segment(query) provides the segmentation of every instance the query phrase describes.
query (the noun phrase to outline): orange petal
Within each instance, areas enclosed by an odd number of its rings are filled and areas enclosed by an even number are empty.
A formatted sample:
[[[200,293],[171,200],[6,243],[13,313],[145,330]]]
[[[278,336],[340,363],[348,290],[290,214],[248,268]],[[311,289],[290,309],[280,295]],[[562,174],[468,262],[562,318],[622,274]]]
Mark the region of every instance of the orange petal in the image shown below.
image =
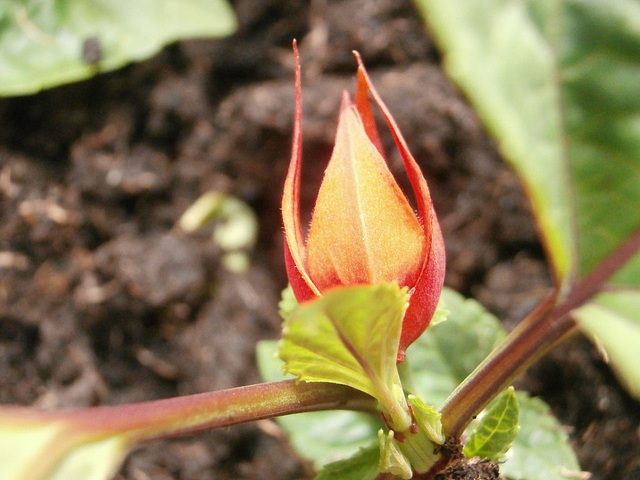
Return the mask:
[[[285,239],[285,256],[290,282],[299,301],[303,301],[302,295],[306,297],[309,291],[319,296],[319,292],[313,284],[304,268],[303,253],[303,243],[300,222],[300,187],[302,152],[302,107],[301,70],[296,40],[293,44],[295,63],[295,113],[292,155],[284,187],[282,203],[282,211]],[[305,290],[302,285],[308,286]]]
[[[389,171],[385,161],[367,133],[357,109],[351,104],[341,112],[334,150],[325,174],[317,199],[306,248],[308,273],[320,291],[339,285],[369,284],[384,281],[396,281],[400,286],[411,285],[417,281],[422,268],[426,245],[423,230],[410,205]]]
[[[355,99],[355,104],[362,119],[365,130],[371,140],[377,148],[380,154],[384,156],[384,151],[380,139],[369,97],[369,91],[363,71],[359,68],[357,75],[357,85]]]
[[[411,299],[409,307],[405,316],[398,357],[399,362],[404,360],[405,351],[407,347],[421,335],[428,326],[435,311],[443,286],[445,270],[445,255],[444,244],[426,181],[408,147],[393,117],[370,80],[359,54],[354,51],[359,65],[359,76],[382,112],[392,132],[396,144],[399,150],[415,193],[419,212],[427,241],[427,248],[423,268]]]

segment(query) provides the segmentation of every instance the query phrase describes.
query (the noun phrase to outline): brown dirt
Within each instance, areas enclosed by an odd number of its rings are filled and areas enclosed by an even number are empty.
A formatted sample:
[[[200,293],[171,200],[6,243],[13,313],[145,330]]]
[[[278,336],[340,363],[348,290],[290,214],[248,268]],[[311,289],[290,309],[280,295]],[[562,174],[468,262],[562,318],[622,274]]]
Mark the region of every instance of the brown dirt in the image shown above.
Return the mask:
[[[438,54],[411,3],[367,0],[313,1],[238,0],[233,3],[242,27],[234,37],[213,41],[189,41],[170,46],[153,59],[89,81],[54,89],[31,97],[0,99],[0,402],[52,407],[112,404],[160,398],[259,382],[254,355],[255,341],[278,336],[277,298],[285,282],[278,201],[289,155],[293,110],[291,39],[299,38],[305,76],[305,160],[309,179],[318,178],[331,147],[340,90],[353,87],[355,63],[350,50],[358,49],[427,175],[446,238],[448,258],[447,284],[481,301],[511,327],[545,295],[551,283],[528,207],[515,175],[506,167],[472,110],[441,71]],[[617,383],[595,348],[580,338],[542,360],[520,383],[549,402],[569,431],[583,468],[599,480],[637,480],[640,476],[640,408]],[[294,479],[309,476],[309,465],[297,458],[269,424],[259,423],[149,445],[132,454],[122,469],[119,479]],[[260,216],[260,238],[247,274],[228,274],[220,264],[221,253],[206,232],[187,236],[175,226],[182,212],[201,194],[212,189],[230,192],[251,205]]]

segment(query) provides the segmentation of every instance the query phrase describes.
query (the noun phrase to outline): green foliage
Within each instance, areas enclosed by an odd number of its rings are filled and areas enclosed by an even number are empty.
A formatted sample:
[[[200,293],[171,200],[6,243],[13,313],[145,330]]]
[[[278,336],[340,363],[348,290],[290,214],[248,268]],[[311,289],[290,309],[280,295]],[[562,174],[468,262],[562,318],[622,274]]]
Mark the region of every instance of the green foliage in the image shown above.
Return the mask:
[[[531,3],[518,0],[493,0],[482,2],[469,2],[462,0],[416,0],[441,47],[448,72],[468,96],[525,184],[558,282],[566,289],[578,278],[586,275],[640,228],[640,97],[637,90],[640,73],[640,4],[635,0],[539,0]],[[601,341],[626,385],[640,399],[640,378],[629,365],[637,364],[637,353],[623,344],[640,344],[640,309],[625,314],[624,337],[606,332],[592,309],[588,315],[580,315],[584,328]],[[629,294],[640,298],[640,254],[614,276],[612,283]],[[610,306],[614,312],[619,312],[619,306]]]
[[[374,286],[343,287],[333,290],[318,300],[301,305],[286,319],[283,328],[283,338],[279,354],[285,363],[285,370],[305,381],[337,383],[353,387],[378,399],[398,430],[402,431],[408,428],[410,421],[396,365],[396,361],[403,317],[407,304],[407,291],[395,285],[382,283]]]
[[[591,303],[577,310],[574,315],[591,335],[598,341],[604,343],[609,358],[615,365],[621,381],[635,398],[640,398],[640,293],[620,291],[601,294]]]
[[[447,321],[429,329],[407,351],[410,372],[415,384],[413,392],[429,403],[442,402],[455,388],[483,359],[506,334],[501,324],[476,301],[466,299],[456,292],[445,288],[438,309],[450,311]],[[514,480],[569,480],[580,469],[563,428],[549,412],[545,403],[538,399],[532,399],[522,392],[518,392],[521,431],[516,438],[501,467],[503,474]],[[375,442],[380,424],[372,422],[372,417],[351,412],[323,412],[298,415],[310,419],[307,426],[287,422],[294,416],[279,419],[280,424],[292,435],[292,441],[296,449],[320,466],[331,457],[335,460],[344,459],[358,451],[358,447],[368,446]],[[269,381],[282,380],[280,359],[275,358],[275,342],[266,343],[262,342],[258,350],[258,362],[264,379]],[[332,415],[345,415],[340,432],[345,432],[344,437],[354,441],[341,451],[340,441],[342,433],[333,435],[327,428],[318,452],[314,451],[315,445],[300,429],[323,432],[323,422],[328,422],[330,417],[319,416],[328,413]],[[346,476],[336,478],[348,478],[352,462],[346,461],[328,465],[319,478],[333,478],[328,476],[334,467]],[[359,472],[356,466],[362,467],[365,472],[364,457],[355,456],[353,472]],[[413,406],[417,417],[422,415],[421,410],[416,410],[415,400],[409,395],[409,401]],[[339,445],[333,449],[330,443],[337,440]],[[435,439],[439,437],[436,429],[431,436]],[[306,441],[314,447],[305,449]],[[367,454],[374,458],[374,449]],[[375,454],[375,462],[380,458]],[[351,478],[371,478],[355,476]]]
[[[258,220],[255,213],[248,205],[236,198],[218,191],[209,191],[203,195],[184,212],[179,221],[180,228],[188,232],[192,232],[201,228],[210,222],[214,222],[212,237],[213,242],[223,251],[222,264],[229,270],[235,272],[243,272],[249,267],[249,261],[246,251],[253,248],[257,239],[258,231]]]
[[[64,421],[51,421],[28,415],[22,415],[5,411],[0,414],[0,462],[3,480],[64,480],[80,478],[84,480],[108,480],[114,475],[130,448],[131,444],[125,434],[114,434],[96,437],[87,432],[83,433]]]
[[[448,396],[506,335],[498,320],[474,300],[465,298],[457,292],[444,288],[439,309],[445,309],[449,311],[448,321],[429,328],[407,351],[407,360],[411,367],[414,393],[431,405],[441,405]]]
[[[520,407],[520,425],[521,429],[511,449],[507,454],[506,460],[501,466],[501,474],[511,480],[570,480],[585,477],[580,472],[578,463],[569,443],[567,433],[551,413],[547,404],[539,399],[529,397],[525,392],[517,392],[518,400]]]
[[[331,462],[348,458],[357,453],[362,446],[373,444],[377,438],[377,432],[383,424],[379,419],[367,414],[348,411],[328,411],[326,412],[314,412],[299,414],[278,418],[278,422],[289,434],[291,443],[300,454],[313,461],[314,466],[318,469]],[[260,341],[257,347],[257,360],[262,378],[266,381],[273,382],[293,377],[282,374],[283,362],[277,357],[278,341]],[[377,445],[375,449],[377,466]]]
[[[468,439],[464,449],[465,455],[469,457],[477,456],[492,460],[501,460],[511,447],[520,429],[519,424],[519,404],[514,388],[510,387],[493,401],[488,407]]]
[[[378,466],[379,458],[379,448],[377,446],[365,449],[362,449],[355,455],[351,457],[328,465],[320,471],[314,480],[375,480],[379,474]]]
[[[225,0],[46,0],[1,1],[0,9],[0,96],[32,94],[42,89],[91,77],[97,73],[116,69],[130,62],[142,60],[153,55],[165,45],[178,39],[229,35],[235,28],[235,18]]]
[[[394,438],[394,432],[390,431],[385,434],[382,428],[378,433],[380,451],[378,466],[378,470],[383,473],[387,473],[401,478],[407,480],[413,476],[412,464],[403,451],[401,442]]]

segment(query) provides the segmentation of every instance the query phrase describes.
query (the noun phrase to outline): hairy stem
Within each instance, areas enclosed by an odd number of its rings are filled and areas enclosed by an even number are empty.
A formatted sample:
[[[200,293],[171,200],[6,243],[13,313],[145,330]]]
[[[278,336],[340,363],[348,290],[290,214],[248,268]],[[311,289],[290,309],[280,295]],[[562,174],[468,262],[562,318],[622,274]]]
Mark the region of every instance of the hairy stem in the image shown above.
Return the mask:
[[[442,408],[443,431],[447,437],[459,438],[470,421],[496,396],[507,387],[525,370],[553,347],[576,331],[577,326],[574,320],[567,315],[554,319],[533,313],[514,329],[506,338],[465,380],[449,397]]]
[[[134,443],[182,435],[209,429],[221,428],[262,419],[303,412],[336,409],[363,411],[377,414],[374,398],[348,387],[327,383],[297,383],[293,380],[253,385],[212,392],[133,404],[51,412],[43,412],[24,407],[3,407],[3,414],[14,412],[16,416],[30,417],[36,420],[54,420],[69,421],[77,429],[99,437],[120,433],[124,434]]]
[[[513,382],[516,377],[556,345],[577,331],[577,324],[570,316],[571,311],[583,305],[599,292],[614,274],[636,255],[640,248],[640,229],[632,235],[571,290],[563,302],[556,304],[556,293],[551,296],[519,325],[507,337],[465,380],[450,396],[441,409],[444,433],[449,437],[459,438],[468,424],[488,403]]]

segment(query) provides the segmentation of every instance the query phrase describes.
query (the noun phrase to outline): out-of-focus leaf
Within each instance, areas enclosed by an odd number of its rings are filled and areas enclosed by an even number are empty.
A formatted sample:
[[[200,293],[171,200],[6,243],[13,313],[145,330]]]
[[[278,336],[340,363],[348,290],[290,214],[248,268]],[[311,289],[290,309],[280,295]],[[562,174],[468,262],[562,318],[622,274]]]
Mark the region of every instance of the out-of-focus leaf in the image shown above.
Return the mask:
[[[179,220],[180,227],[187,232],[192,232],[201,228],[210,222],[214,222],[212,237],[213,242],[220,247],[223,252],[222,263],[227,270],[238,273],[246,271],[249,266],[249,259],[246,251],[253,248],[257,239],[258,231],[258,222],[255,212],[245,203],[234,197],[218,191],[209,191],[203,195],[186,210]]]
[[[615,365],[621,381],[635,398],[640,399],[640,292],[621,291],[601,294],[591,303],[577,310],[574,315],[591,335],[600,343],[604,344],[609,358]]]
[[[277,422],[286,430],[295,449],[303,456],[313,461],[314,466],[318,469],[332,462],[347,459],[358,452],[360,448],[377,442],[377,432],[382,426],[382,421],[368,414],[348,411],[330,411],[328,412],[315,412],[292,415],[278,418]],[[277,358],[278,345],[276,341],[260,341],[257,347],[257,360],[262,379],[272,382],[294,377],[284,375],[282,371],[283,363],[281,359]],[[377,454],[373,466],[377,473]]]
[[[529,397],[525,392],[518,392],[517,395],[520,406],[520,423],[521,429],[513,444],[512,448],[507,452],[505,462],[500,465],[501,474],[511,480],[573,480],[587,477],[580,471],[576,457],[570,446],[566,432],[554,416],[550,413],[548,405],[540,399]]]
[[[510,387],[491,403],[481,417],[468,439],[463,452],[469,457],[477,456],[492,460],[501,460],[511,447],[520,429],[519,424],[519,404],[514,388]]]
[[[464,298],[458,292],[444,288],[440,308],[446,308],[450,313],[446,322],[429,329],[407,350],[407,356],[412,372],[412,377],[416,393],[428,403],[441,404],[457,386],[490,352],[497,343],[504,338],[506,332],[496,318],[487,312],[478,302]],[[555,418],[549,412],[549,408],[542,400],[529,398],[525,393],[517,392],[520,408],[520,431],[500,468],[502,473],[511,480],[567,480],[574,478],[579,466],[568,442],[566,434]]]
[[[0,411],[0,479],[5,480],[67,480],[72,479],[95,480],[107,480],[113,477],[131,447],[129,440],[124,434],[116,434],[97,436],[77,430],[69,421],[41,418],[27,413],[21,414],[12,409]]]
[[[168,43],[185,38],[223,36],[233,32],[236,24],[233,13],[225,0],[21,0],[23,1],[0,1],[0,95],[22,95],[36,92],[42,89],[87,78],[101,72],[113,70],[133,61],[143,60],[153,55]]]
[[[315,480],[375,480],[379,474],[378,466],[379,458],[379,449],[377,445],[376,446],[361,450],[355,455],[347,459],[332,463],[325,466],[316,477]]]
[[[498,320],[484,309],[478,302],[465,298],[454,290],[444,288],[439,308],[449,310],[448,321],[429,328],[407,351],[407,359],[412,371],[412,380],[417,395],[430,405],[440,406],[448,396],[489,353],[506,334]]]
[[[441,47],[448,72],[466,93],[497,140],[501,149],[523,180],[559,283],[567,290],[577,278],[585,276],[640,228],[640,96],[638,92],[640,73],[640,3],[636,0],[491,0],[480,2],[457,0],[416,0]],[[610,326],[600,325],[592,314],[579,316],[585,329],[600,339],[624,383],[637,397],[640,386],[636,370],[627,368],[638,360],[636,350],[627,348],[622,335],[602,334]],[[611,283],[640,299],[640,254],[636,256],[614,276]]]

